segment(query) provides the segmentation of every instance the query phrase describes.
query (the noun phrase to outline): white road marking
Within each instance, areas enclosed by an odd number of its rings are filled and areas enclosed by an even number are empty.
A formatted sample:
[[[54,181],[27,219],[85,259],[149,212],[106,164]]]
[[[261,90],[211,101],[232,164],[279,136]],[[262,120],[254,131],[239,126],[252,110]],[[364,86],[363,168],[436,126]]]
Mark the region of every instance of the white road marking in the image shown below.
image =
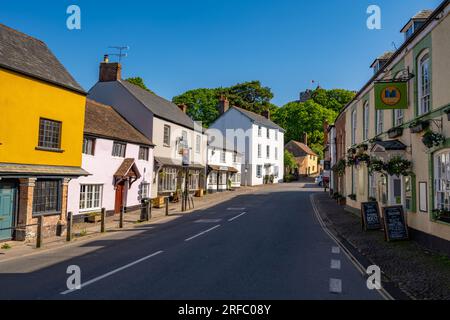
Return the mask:
[[[333,260],[335,259],[331,260],[331,269],[338,270],[342,269],[341,268],[341,261],[339,260]]]
[[[330,279],[329,287],[329,291],[332,293],[338,294],[342,293],[342,281],[339,279]]]
[[[198,219],[200,220],[196,220],[195,223],[217,223],[222,221],[222,219]]]
[[[332,247],[332,253],[335,254],[340,254],[340,248],[338,247]]]
[[[152,254],[135,261],[124,266],[116,269],[107,273],[103,275],[90,280],[82,284],[81,285],[81,289],[85,288],[87,286],[99,281],[119,272],[131,267],[142,262],[147,260],[160,254],[164,252],[163,251],[159,251]],[[64,295],[80,290],[73,289],[71,290],[67,290],[59,294]]]
[[[246,212],[244,212],[240,214],[239,215],[232,218],[227,221],[231,222],[237,219],[246,214]]]
[[[242,211],[246,209],[247,208],[227,208],[228,211]]]
[[[192,240],[207,233],[212,231],[220,227],[220,225],[218,225],[202,232],[200,232],[200,233],[185,240],[187,242]]]

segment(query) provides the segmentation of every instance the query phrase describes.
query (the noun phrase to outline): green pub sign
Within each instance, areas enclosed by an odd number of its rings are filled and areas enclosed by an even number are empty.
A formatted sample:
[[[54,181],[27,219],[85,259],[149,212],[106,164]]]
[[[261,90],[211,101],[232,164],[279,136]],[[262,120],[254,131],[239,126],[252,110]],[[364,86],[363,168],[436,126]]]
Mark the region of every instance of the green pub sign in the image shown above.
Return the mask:
[[[408,91],[406,82],[385,82],[383,83],[375,83],[375,99],[376,109],[379,110],[408,109]]]

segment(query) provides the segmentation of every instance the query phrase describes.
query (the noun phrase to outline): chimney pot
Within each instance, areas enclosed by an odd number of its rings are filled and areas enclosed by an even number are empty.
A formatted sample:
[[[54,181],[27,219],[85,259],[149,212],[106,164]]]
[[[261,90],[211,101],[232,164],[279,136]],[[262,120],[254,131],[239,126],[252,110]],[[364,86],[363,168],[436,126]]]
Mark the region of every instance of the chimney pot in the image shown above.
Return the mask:
[[[264,110],[262,113],[262,117],[263,115],[266,119],[270,120],[270,110]]]

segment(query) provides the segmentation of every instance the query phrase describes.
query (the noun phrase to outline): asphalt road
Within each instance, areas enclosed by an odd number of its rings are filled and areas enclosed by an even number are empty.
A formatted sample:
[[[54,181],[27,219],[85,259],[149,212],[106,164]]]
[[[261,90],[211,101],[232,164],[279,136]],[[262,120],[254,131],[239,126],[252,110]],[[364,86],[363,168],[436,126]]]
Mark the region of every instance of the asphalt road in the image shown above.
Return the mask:
[[[187,299],[343,299],[382,299],[378,292],[368,290],[363,276],[322,229],[314,214],[309,195],[317,190],[302,188],[300,184],[279,185],[253,194],[243,195],[213,207],[162,224],[142,226],[137,229],[111,233],[105,236],[78,244],[7,262],[0,264],[0,299]],[[72,265],[80,266],[82,289],[70,291],[67,286],[67,268]]]

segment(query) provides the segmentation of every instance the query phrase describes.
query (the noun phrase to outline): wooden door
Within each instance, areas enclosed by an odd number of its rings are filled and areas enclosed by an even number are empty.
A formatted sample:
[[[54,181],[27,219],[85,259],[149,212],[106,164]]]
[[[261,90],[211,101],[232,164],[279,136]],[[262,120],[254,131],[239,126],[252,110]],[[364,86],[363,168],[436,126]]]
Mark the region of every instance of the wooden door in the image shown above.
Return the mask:
[[[0,236],[0,240],[8,240],[12,239],[13,230],[8,228],[13,227],[14,223],[15,204],[15,200],[16,190],[15,186],[10,184],[0,184]],[[6,229],[2,231],[1,229]]]
[[[120,182],[116,187],[115,200],[115,213],[118,214],[119,214],[122,206],[123,206],[123,202],[124,182]]]

